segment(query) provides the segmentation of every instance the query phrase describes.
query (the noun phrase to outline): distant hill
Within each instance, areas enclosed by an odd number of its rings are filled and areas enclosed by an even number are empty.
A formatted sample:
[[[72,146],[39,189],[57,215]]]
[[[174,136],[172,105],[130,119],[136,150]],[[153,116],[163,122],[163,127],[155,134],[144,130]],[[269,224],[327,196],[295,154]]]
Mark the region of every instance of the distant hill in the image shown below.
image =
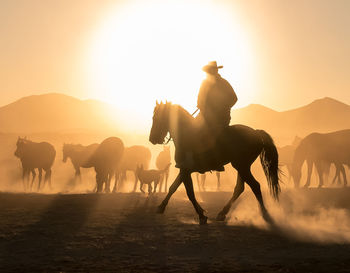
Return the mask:
[[[9,133],[27,134],[47,132],[79,132],[83,134],[88,131],[94,132],[110,130],[123,132],[123,125],[129,122],[122,119],[127,115],[118,112],[112,105],[95,100],[82,100],[66,95],[53,93],[51,94],[37,95],[22,98],[8,105],[0,107],[0,132]],[[350,128],[350,106],[334,99],[326,97],[326,98],[316,100],[305,106],[291,110],[279,112],[258,104],[253,104],[240,109],[236,109],[232,111],[232,124],[239,123],[248,125],[254,128],[264,129],[271,134],[279,145],[291,144],[296,135],[303,137],[312,132],[327,132]]]
[[[118,120],[114,117],[118,115],[111,105],[94,100],[81,100],[62,94],[50,93],[52,94],[37,95],[25,97],[0,108],[0,131],[8,133],[26,133],[51,132],[77,130],[94,130],[118,129]]]
[[[305,106],[291,110],[280,112],[275,111],[264,106],[253,104],[243,108],[234,110],[232,112],[232,119],[231,123],[242,123],[257,128],[263,129],[267,131],[280,143],[286,144],[291,143],[296,135],[303,137],[313,132],[327,132],[350,128],[350,105],[341,102],[326,96],[325,98],[316,100]]]

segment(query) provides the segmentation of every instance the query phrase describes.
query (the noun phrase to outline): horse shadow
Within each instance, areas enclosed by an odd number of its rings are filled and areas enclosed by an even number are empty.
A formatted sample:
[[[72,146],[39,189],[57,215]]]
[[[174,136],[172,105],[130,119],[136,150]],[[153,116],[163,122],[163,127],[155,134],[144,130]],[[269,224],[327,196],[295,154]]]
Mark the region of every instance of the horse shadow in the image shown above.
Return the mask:
[[[48,206],[41,214],[39,220],[25,228],[23,232],[16,234],[9,240],[2,243],[0,254],[1,259],[0,271],[4,272],[9,270],[14,271],[41,271],[44,269],[50,271],[54,268],[59,271],[63,263],[72,259],[66,254],[66,250],[88,220],[89,216],[99,202],[100,195],[94,194],[90,195],[76,195],[77,198],[72,199],[70,195],[62,195],[46,196],[50,202]],[[19,196],[19,198],[28,198],[28,202],[41,202],[39,199],[44,197],[41,195],[36,195],[30,194]],[[67,206],[72,209],[67,211]]]

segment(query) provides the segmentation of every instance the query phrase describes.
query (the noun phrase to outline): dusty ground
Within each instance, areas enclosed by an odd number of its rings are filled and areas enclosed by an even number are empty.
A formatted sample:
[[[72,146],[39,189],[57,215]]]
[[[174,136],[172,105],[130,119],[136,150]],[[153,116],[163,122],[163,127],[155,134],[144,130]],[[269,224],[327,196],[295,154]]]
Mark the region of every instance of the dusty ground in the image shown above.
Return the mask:
[[[56,195],[0,193],[0,272],[14,271],[19,272],[153,272],[196,272],[350,272],[350,204],[350,189],[340,189],[326,190],[311,189],[297,192],[288,191],[282,194],[279,206],[271,201],[266,202],[280,228],[272,229],[262,221],[257,209],[257,205],[251,194],[246,192],[227,223],[214,222],[215,215],[232,194],[227,192],[197,194],[210,219],[209,224],[205,226],[199,226],[196,222],[194,210],[183,192],[176,193],[163,216],[154,213],[156,206],[165,195],[159,194],[149,197],[139,193],[124,193],[104,195],[88,194]]]

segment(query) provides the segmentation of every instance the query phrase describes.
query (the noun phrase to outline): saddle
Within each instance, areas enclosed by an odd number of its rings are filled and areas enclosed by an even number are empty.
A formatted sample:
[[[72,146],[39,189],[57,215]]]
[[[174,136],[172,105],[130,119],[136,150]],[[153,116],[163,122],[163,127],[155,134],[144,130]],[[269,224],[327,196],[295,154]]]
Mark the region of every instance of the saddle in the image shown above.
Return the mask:
[[[195,132],[191,139],[190,144],[185,150],[175,150],[175,159],[176,163],[175,167],[187,169],[194,172],[204,173],[210,171],[224,171],[223,162],[219,155],[220,155],[220,150],[219,137],[223,134],[225,134],[225,128],[221,128],[221,130],[214,130],[206,126],[200,126]]]

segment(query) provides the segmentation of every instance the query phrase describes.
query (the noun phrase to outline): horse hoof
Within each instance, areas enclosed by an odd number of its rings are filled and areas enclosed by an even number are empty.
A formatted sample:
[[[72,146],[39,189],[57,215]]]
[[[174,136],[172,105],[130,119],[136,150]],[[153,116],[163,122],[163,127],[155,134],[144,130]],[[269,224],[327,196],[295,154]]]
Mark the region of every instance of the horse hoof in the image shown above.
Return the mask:
[[[226,217],[226,215],[222,213],[219,213],[216,218],[216,221],[225,221]]]
[[[202,225],[206,225],[207,223],[208,216],[207,218],[207,216],[203,216],[199,218],[199,224]]]
[[[161,205],[160,204],[157,208],[156,213],[161,214],[163,214],[165,210],[165,207]]]

